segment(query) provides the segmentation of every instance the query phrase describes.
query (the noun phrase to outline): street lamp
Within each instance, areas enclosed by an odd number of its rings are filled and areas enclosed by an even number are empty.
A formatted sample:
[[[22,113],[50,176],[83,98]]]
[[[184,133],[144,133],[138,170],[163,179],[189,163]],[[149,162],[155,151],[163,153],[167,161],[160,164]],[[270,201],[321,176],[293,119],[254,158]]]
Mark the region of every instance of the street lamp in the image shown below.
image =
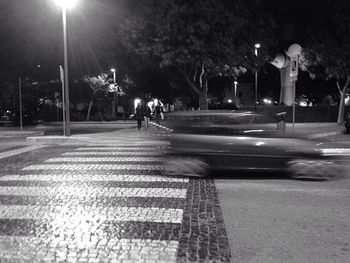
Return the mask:
[[[79,0],[54,0],[59,6],[65,9],[69,9],[75,6],[78,1]]]
[[[256,66],[255,71],[255,97],[254,106],[254,110],[256,113],[257,104],[257,100],[258,100],[257,96],[258,86],[258,76],[257,63],[254,65]],[[257,58],[258,56],[258,50],[261,46],[260,43],[256,43],[254,46],[254,53]]]
[[[69,104],[70,106],[69,97],[69,90],[68,69],[68,62],[67,41],[67,34],[66,17],[67,9],[74,7],[78,0],[53,0],[61,7],[62,11],[63,31],[64,58],[64,76],[65,106],[65,119],[66,123],[64,132],[64,136],[69,136],[71,135],[70,128],[70,111]]]
[[[254,45],[255,49],[255,56],[258,56],[258,49],[261,47],[260,43],[257,43]]]
[[[113,74],[113,84],[114,98],[114,102],[112,110],[112,114],[113,114],[115,121],[116,119],[116,109],[117,105],[116,98],[116,71],[113,67],[111,70],[111,71]]]
[[[238,105],[237,100],[237,86],[238,82],[236,81],[234,81],[234,96],[235,106],[238,107],[238,106],[237,103]]]

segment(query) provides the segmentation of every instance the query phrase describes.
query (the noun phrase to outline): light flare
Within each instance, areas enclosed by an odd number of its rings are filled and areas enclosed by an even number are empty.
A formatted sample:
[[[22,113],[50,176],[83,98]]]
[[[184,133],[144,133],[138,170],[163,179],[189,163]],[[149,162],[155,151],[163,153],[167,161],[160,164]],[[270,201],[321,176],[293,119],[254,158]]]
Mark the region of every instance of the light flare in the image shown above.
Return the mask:
[[[61,7],[65,9],[69,9],[75,7],[78,1],[79,0],[54,0],[56,3],[57,4]]]

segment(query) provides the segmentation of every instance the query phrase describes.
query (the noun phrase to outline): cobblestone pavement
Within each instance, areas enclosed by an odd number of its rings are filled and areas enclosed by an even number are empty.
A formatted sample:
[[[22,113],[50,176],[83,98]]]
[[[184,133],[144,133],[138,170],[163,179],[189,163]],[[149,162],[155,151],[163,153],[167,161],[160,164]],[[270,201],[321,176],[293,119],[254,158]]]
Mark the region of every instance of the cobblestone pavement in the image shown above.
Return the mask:
[[[91,144],[76,146],[65,146],[47,147],[0,159],[0,262],[146,262],[230,262],[230,252],[221,210],[217,197],[215,186],[212,180],[162,176],[161,157],[166,148],[163,144],[150,146],[142,143],[145,139],[140,137],[139,141],[134,140],[128,146],[125,138],[122,144],[105,145]]]

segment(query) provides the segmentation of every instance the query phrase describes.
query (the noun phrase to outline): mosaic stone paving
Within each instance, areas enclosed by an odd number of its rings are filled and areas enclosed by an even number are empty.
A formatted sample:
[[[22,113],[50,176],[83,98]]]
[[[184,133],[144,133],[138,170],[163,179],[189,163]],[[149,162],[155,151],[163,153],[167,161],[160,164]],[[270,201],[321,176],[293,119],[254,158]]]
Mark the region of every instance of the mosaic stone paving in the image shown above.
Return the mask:
[[[34,158],[19,170],[0,175],[0,262],[144,262],[230,262],[230,252],[220,206],[216,194],[214,182],[210,180],[162,176],[161,160],[164,147],[150,146],[94,146],[80,147],[45,158],[36,163],[34,155],[23,158]],[[46,148],[40,151],[55,151]]]

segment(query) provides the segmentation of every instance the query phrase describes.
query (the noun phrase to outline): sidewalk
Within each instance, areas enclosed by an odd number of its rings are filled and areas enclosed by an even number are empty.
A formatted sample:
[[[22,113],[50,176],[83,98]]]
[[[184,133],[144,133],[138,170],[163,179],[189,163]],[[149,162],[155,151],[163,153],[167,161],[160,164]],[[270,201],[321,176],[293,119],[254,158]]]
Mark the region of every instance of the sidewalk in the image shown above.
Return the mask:
[[[34,130],[36,129],[32,127],[30,128],[27,127],[22,129],[21,131],[19,127],[0,127],[0,138],[15,138],[19,137],[38,136],[42,136],[44,135],[44,131]]]
[[[345,130],[344,125],[340,125],[336,123],[332,122],[333,123],[295,123],[294,128],[294,133],[295,135],[304,136],[311,139],[315,139],[320,138],[337,135],[343,134]],[[293,134],[293,127],[292,123],[288,123],[287,122],[286,133]]]
[[[150,130],[144,130],[143,128],[139,131],[136,127],[136,122],[132,120],[126,120],[128,121],[105,122],[71,122],[71,130],[75,132],[69,137],[65,137],[61,135],[43,135],[45,134],[49,134],[53,131],[62,129],[61,124],[59,123],[40,124],[35,127],[24,127],[22,131],[17,127],[0,127],[0,138],[17,137],[27,137],[27,141],[30,143],[62,143],[70,141],[90,141],[95,138],[105,138],[106,141],[115,139],[116,138],[133,138],[138,139],[146,137],[149,139],[156,137],[163,137],[170,132],[167,128],[161,125],[159,127],[155,124],[151,124]],[[345,129],[343,125],[339,125],[336,123],[296,123],[294,127],[294,135],[299,136],[304,136],[311,139],[314,139],[340,135],[344,134]],[[293,135],[293,128],[291,123],[288,123],[286,127],[286,134]]]
[[[63,127],[61,122],[52,122],[48,123],[42,123],[35,126],[24,126],[22,130],[18,127],[0,127],[0,138],[15,137],[43,136],[46,134],[52,134],[62,136],[63,132]],[[135,126],[135,121],[131,120],[125,120],[127,121],[120,120],[122,121],[100,122],[92,122],[88,121],[82,122],[70,122],[70,127],[72,132],[79,133],[85,133],[91,129],[96,131],[106,129],[104,130],[113,129],[122,129]]]
[[[144,140],[147,144],[151,145],[156,143],[159,144],[159,141],[163,141],[165,146],[169,142],[165,142],[168,132],[152,123],[150,125],[149,129],[145,130],[143,127],[138,131],[136,121],[130,121],[132,122],[114,123],[96,123],[92,124],[90,123],[84,126],[84,124],[80,123],[76,127],[84,128],[85,129],[83,133],[75,133],[68,137],[55,135],[35,136],[31,136],[27,137],[27,143],[32,144],[59,144],[63,143],[68,144],[76,144],[87,143],[92,144],[96,143],[103,144],[121,144],[125,143],[129,144],[135,141]],[[87,128],[91,128],[91,130],[86,130]],[[75,129],[71,127],[72,131]]]

